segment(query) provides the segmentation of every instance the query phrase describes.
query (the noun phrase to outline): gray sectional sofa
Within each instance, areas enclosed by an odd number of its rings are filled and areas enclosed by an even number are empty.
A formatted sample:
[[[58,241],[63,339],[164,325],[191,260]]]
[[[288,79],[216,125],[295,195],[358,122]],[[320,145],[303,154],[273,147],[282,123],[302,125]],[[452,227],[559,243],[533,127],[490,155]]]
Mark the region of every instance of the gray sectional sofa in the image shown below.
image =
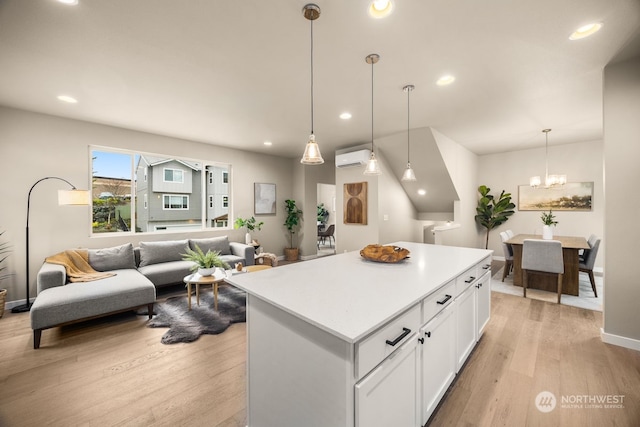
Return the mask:
[[[209,250],[221,252],[221,258],[232,266],[239,262],[245,265],[253,265],[255,256],[254,247],[236,242],[230,242],[226,236],[212,238],[149,242],[141,242],[139,247],[134,248],[132,243],[110,248],[88,250],[88,262],[97,271],[114,273],[113,276],[89,282],[68,283],[64,266],[45,262],[38,273],[37,282],[38,294],[30,312],[32,328],[34,332],[34,349],[39,348],[42,330],[140,307],[147,305],[150,319],[156,297],[156,288],[181,283],[186,275],[190,274],[193,262],[181,260],[186,247],[194,249],[196,245],[205,252]]]

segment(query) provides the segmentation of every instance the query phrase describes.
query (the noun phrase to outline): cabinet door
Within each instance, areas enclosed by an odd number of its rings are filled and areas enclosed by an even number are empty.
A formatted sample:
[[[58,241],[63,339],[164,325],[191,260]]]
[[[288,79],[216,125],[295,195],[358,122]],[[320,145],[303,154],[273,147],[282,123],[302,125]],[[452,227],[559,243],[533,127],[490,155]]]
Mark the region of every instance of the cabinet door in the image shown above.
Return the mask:
[[[476,287],[472,285],[456,298],[455,302],[456,306],[456,312],[457,348],[456,352],[457,356],[457,361],[456,372],[458,372],[464,363],[474,347],[477,341],[476,334],[477,334],[476,319]]]
[[[417,335],[415,334],[403,346],[391,355],[355,386],[355,397],[356,427],[414,426],[419,426],[418,398],[419,386],[418,370],[419,360],[419,349],[417,343]]]
[[[476,287],[477,301],[477,340],[479,340],[484,331],[486,326],[488,323],[490,318],[491,302],[491,279],[490,273],[486,273],[475,286]]]
[[[426,423],[455,377],[456,369],[456,336],[455,301],[443,310],[420,330],[421,354],[421,373],[422,393],[420,398],[422,407],[421,413],[422,417],[421,426]]]

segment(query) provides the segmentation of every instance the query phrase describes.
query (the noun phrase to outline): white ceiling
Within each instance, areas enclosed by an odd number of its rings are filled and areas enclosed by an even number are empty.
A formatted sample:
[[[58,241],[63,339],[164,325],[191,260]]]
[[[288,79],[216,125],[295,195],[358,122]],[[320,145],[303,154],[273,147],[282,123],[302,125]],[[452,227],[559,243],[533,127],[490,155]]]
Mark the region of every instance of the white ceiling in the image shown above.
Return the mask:
[[[543,128],[552,128],[549,145],[602,139],[602,70],[640,26],[640,0],[396,0],[393,14],[380,21],[367,15],[368,0],[317,0],[322,12],[314,25],[315,134],[325,157],[333,158],[333,150],[371,140],[371,66],[364,61],[368,54],[377,53],[382,57],[375,66],[375,139],[407,130],[406,96],[401,87],[410,83],[417,87],[411,94],[411,128],[432,127],[477,154],[516,150],[544,145]],[[300,157],[310,131],[310,23],[301,15],[305,0],[253,0],[231,1],[197,0],[79,0],[78,6],[66,6],[53,0],[0,0],[0,105],[283,156]],[[602,30],[590,38],[570,42],[568,35],[583,24],[595,21],[604,23]],[[456,83],[443,88],[434,84],[446,72],[455,75]],[[60,103],[55,96],[66,93],[80,100],[74,105]],[[354,116],[346,122],[337,117],[346,110]]]

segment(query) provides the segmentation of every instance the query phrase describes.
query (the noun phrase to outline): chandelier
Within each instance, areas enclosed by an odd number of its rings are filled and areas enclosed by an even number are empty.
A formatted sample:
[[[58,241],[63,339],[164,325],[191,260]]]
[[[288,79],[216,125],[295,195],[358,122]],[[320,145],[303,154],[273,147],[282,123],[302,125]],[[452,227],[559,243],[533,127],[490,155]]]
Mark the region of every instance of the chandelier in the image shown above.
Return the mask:
[[[543,129],[542,132],[545,133],[545,175],[544,188],[554,188],[563,186],[567,181],[566,175],[560,175],[556,174],[550,175],[548,173],[548,134],[552,129]],[[538,188],[542,183],[540,176],[534,176],[530,178],[530,186],[534,188]]]

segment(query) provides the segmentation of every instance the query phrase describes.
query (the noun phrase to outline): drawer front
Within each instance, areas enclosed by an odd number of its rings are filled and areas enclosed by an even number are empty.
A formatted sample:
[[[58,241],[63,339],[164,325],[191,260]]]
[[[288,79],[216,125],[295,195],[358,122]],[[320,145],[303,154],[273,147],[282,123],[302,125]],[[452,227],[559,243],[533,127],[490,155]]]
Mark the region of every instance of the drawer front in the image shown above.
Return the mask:
[[[456,278],[456,289],[455,296],[460,295],[465,290],[474,282],[479,278],[477,271],[477,265],[467,270]]]
[[[415,338],[420,325],[420,303],[416,305],[404,313],[394,319],[361,341],[356,344],[356,372],[357,378],[361,378],[370,371],[409,339]]]
[[[455,296],[456,284],[454,280],[445,285],[428,297],[423,300],[423,312],[421,325],[426,323],[452,302]]]
[[[486,272],[491,271],[491,255],[480,262],[477,266],[477,277],[479,278],[483,276]]]

